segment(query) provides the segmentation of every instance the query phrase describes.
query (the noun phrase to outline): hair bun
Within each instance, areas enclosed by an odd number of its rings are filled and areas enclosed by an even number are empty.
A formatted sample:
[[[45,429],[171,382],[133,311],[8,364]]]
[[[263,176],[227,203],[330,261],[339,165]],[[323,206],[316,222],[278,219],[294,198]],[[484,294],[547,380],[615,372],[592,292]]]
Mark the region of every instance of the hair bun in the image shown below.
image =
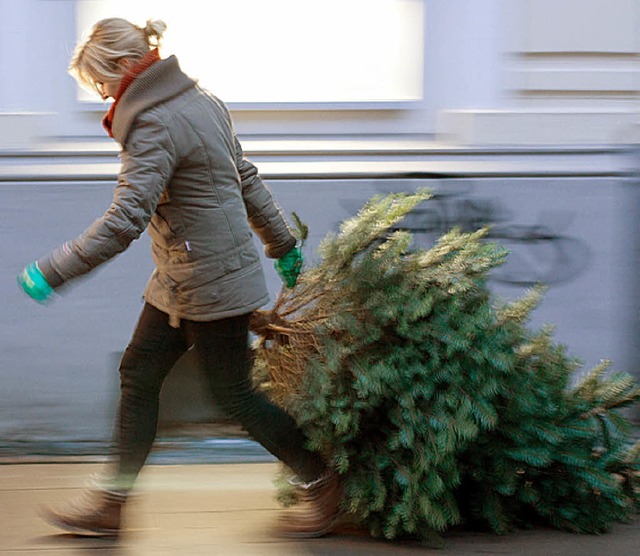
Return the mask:
[[[145,34],[148,37],[150,45],[151,44],[159,45],[161,39],[167,26],[165,22],[161,20],[153,20],[149,19],[151,20],[147,20],[146,24],[143,30]]]

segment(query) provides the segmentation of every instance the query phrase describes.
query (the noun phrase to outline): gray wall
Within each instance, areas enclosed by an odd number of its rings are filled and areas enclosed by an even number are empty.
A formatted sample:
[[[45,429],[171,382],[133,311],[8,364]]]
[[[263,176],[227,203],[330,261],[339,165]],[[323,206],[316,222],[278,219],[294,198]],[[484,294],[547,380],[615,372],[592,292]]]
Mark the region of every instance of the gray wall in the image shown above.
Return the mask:
[[[69,286],[49,307],[40,306],[21,294],[14,280],[23,265],[76,235],[110,204],[111,186],[103,184],[4,184],[0,184],[0,297],[3,305],[0,314],[0,437],[6,440],[106,440],[110,433],[117,394],[117,359],[126,345],[142,305],[141,293],[152,268],[146,235],[133,244],[129,250],[88,277]],[[431,182],[437,198],[420,207],[405,224],[416,233],[416,242],[425,247],[453,224],[467,229],[493,223],[493,237],[512,251],[508,264],[496,271],[491,284],[497,295],[513,299],[538,280],[551,286],[531,326],[547,323],[557,325],[557,338],[590,367],[603,358],[612,358],[616,368],[639,374],[638,364],[637,226],[638,188],[619,179],[571,179],[484,179]],[[323,236],[356,211],[370,195],[393,190],[410,190],[427,182],[343,181],[271,182],[272,191],[286,213],[297,212],[312,229],[306,257],[310,263],[317,257],[313,251]],[[174,377],[165,394],[165,419],[209,419],[209,410],[193,406],[194,386]],[[270,261],[265,266],[271,293],[276,296],[280,283]]]

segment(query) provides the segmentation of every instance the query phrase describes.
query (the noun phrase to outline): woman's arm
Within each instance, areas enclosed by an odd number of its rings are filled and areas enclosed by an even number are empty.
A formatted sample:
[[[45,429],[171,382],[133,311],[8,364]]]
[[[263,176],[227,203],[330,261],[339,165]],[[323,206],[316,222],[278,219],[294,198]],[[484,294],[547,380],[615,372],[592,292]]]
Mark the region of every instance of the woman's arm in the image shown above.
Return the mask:
[[[176,153],[170,134],[162,121],[148,114],[142,114],[130,134],[125,149],[122,154],[122,163],[112,203],[108,210],[75,239],[67,242],[47,256],[37,261],[38,267],[50,285],[54,288],[69,280],[86,273],[125,250],[146,228],[156,208],[160,197],[172,175],[176,159]]]
[[[236,164],[242,184],[242,194],[251,226],[265,247],[265,254],[271,258],[280,258],[292,250],[296,244],[296,239],[292,234],[281,211],[273,199],[271,193],[260,177],[257,168],[248,160],[244,156],[243,149],[234,134]]]

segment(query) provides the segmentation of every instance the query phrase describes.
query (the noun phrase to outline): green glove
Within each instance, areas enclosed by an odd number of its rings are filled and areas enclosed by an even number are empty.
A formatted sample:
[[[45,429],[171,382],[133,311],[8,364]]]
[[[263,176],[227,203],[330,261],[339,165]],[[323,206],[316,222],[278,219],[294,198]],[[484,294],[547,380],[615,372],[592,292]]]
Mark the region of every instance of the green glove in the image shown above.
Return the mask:
[[[17,279],[19,285],[27,295],[36,301],[43,304],[49,300],[53,294],[53,290],[38,267],[36,263],[31,263],[25,267],[23,271],[19,275]]]
[[[293,288],[295,285],[303,263],[302,255],[300,249],[295,246],[292,250],[282,257],[275,261],[274,266],[285,285],[289,288]]]

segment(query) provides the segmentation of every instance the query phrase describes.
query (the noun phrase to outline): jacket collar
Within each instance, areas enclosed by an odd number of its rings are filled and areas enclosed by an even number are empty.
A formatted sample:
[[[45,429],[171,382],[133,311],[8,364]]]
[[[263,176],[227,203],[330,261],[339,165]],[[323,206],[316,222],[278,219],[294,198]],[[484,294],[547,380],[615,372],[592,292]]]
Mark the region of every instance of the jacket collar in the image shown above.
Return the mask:
[[[158,61],[137,76],[120,98],[114,114],[111,128],[113,137],[124,147],[135,118],[142,112],[183,92],[195,86],[196,82],[181,71],[176,56],[171,56],[166,59]]]

